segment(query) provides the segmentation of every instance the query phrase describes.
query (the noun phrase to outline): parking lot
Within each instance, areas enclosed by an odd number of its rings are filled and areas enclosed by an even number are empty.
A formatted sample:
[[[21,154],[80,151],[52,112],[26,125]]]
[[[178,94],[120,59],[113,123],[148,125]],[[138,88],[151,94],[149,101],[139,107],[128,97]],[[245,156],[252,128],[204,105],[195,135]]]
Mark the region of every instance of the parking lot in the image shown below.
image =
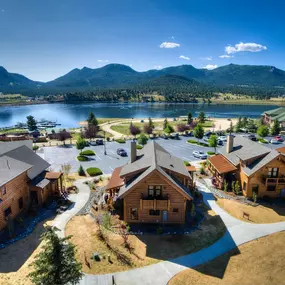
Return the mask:
[[[61,165],[66,164],[70,164],[72,167],[71,172],[76,172],[81,164],[85,169],[89,167],[98,167],[106,174],[111,174],[113,170],[117,167],[127,163],[129,161],[130,147],[130,141],[128,141],[124,144],[120,144],[116,142],[107,142],[106,149],[107,154],[104,155],[104,145],[86,147],[86,149],[92,149],[97,155],[89,158],[90,160],[86,162],[80,162],[75,159],[79,155],[79,151],[73,146],[42,147],[37,152],[39,155],[51,164],[51,170],[58,171],[61,169]],[[206,153],[208,151],[213,151],[214,149],[210,147],[203,147],[187,143],[188,137],[180,136],[180,140],[170,139],[165,139],[159,138],[154,140],[158,143],[173,155],[187,161],[196,161],[200,159],[193,157],[193,151],[202,151]],[[129,155],[126,157],[121,157],[116,152],[118,148],[124,148]],[[268,144],[264,145],[273,148],[277,148],[282,146],[285,144]]]

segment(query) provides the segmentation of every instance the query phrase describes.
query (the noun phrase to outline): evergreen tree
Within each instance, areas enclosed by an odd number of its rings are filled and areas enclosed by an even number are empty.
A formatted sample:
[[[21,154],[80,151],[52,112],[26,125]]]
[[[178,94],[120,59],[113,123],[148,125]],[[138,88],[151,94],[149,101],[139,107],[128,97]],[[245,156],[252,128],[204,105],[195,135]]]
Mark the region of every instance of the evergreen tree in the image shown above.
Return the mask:
[[[235,127],[236,128],[236,132],[239,132],[242,127],[242,120],[240,116],[238,119],[238,121]]]
[[[96,118],[93,112],[91,111],[89,114],[87,121],[89,123],[91,123],[94,118],[96,119]]]
[[[82,267],[80,263],[75,259],[75,254],[76,250],[74,245],[69,242],[70,236],[61,238],[55,233],[56,229],[52,227],[48,226],[45,231],[42,235],[40,239],[44,241],[43,249],[40,253],[36,255],[35,260],[31,265],[34,270],[28,275],[33,283],[37,285],[64,285],[71,284],[73,285],[78,284],[83,275],[81,272]]]
[[[278,135],[280,132],[281,131],[280,122],[276,119],[275,121],[274,119],[273,125],[271,129],[271,135]]]
[[[190,125],[191,125],[192,121],[193,121],[193,117],[191,112],[189,112],[187,118],[187,124]]]
[[[155,127],[153,122],[151,118],[149,116],[148,123],[149,128],[150,128],[154,129]]]
[[[204,112],[202,111],[201,111],[198,116],[199,123],[201,123],[201,124],[205,123],[206,117]]]
[[[210,147],[213,147],[216,154],[216,148],[218,144],[218,139],[216,135],[211,135],[208,141]]]
[[[144,145],[147,144],[148,138],[145,134],[140,134],[138,138],[138,140],[137,140],[140,145]]]
[[[201,124],[198,124],[194,129],[194,137],[195,137],[199,140],[203,138],[204,134],[204,130]]]
[[[81,176],[85,176],[86,174],[84,169],[81,164],[78,169],[78,175]]]
[[[163,123],[163,129],[166,129],[167,125],[169,124],[167,119],[165,118],[164,122]]]
[[[233,131],[233,122],[232,121],[230,122],[229,133],[231,134]]]
[[[243,117],[242,120],[242,126],[243,128],[247,128],[248,122],[248,118],[247,117]]]
[[[29,131],[33,131],[37,130],[37,125],[36,121],[33,116],[30,115],[26,117],[27,119],[27,126]]]
[[[262,125],[258,127],[257,132],[258,135],[263,138],[264,137],[266,137],[269,133],[269,129],[266,125]]]
[[[81,151],[79,152],[81,153],[83,149],[84,149],[86,145],[86,141],[81,137],[79,137],[76,142],[76,148]]]

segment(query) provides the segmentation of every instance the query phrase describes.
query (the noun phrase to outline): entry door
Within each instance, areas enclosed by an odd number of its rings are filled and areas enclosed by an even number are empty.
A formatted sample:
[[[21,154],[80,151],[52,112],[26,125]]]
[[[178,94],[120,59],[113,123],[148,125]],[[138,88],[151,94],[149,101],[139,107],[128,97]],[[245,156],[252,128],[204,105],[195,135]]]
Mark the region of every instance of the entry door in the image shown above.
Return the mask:
[[[162,218],[164,223],[165,222],[168,220],[168,211],[164,210],[163,213]]]

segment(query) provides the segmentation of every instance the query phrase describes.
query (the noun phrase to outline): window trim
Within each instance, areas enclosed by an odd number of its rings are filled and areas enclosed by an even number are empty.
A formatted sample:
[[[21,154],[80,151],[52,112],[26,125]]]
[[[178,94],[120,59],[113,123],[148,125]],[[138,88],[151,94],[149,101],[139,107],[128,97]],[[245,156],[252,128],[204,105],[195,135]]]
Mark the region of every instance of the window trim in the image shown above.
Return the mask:
[[[1,193],[3,196],[7,194],[7,190],[5,185],[2,185],[0,188],[1,189]]]
[[[4,211],[4,217],[7,218],[12,214],[12,210],[10,205],[9,207],[7,207]],[[9,208],[10,209],[10,213],[7,215],[6,216],[6,212]]]
[[[163,189],[162,185],[148,185],[148,196],[151,197],[155,198],[157,197],[161,197],[162,195],[162,187]],[[159,195],[157,195],[157,190],[159,193]],[[154,193],[150,194],[150,192],[151,191]]]
[[[130,208],[130,216],[131,220],[135,220],[133,221],[138,220],[139,220],[139,215],[138,208]],[[132,213],[133,210],[136,210],[136,215],[135,217]]]
[[[277,178],[279,173],[279,168],[277,167],[271,167],[269,168],[268,169],[268,178]],[[276,173],[275,174],[275,175],[272,174]]]

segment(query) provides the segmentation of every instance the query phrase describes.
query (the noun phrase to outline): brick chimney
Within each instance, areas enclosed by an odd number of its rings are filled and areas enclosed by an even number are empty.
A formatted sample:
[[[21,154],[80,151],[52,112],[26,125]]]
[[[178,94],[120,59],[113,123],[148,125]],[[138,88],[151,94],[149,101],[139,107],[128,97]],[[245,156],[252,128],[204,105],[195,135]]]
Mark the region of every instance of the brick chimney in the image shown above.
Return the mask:
[[[233,148],[234,140],[234,136],[230,134],[230,135],[227,136],[227,142],[226,149],[227,153],[228,153],[232,152]]]
[[[131,143],[131,162],[132,164],[135,160],[136,162],[137,152],[136,143],[137,142],[133,141]]]

